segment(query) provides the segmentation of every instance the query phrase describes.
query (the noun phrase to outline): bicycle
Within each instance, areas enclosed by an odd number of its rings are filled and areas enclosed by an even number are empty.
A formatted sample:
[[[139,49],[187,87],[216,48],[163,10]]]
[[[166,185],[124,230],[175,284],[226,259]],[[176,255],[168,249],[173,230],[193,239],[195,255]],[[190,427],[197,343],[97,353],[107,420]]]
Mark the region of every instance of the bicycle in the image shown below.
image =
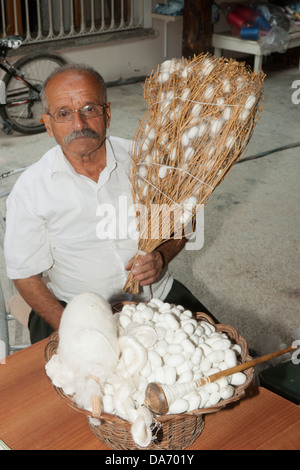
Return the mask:
[[[2,79],[5,86],[5,99],[3,103],[0,103],[0,121],[3,125],[3,131],[9,135],[16,131],[28,135],[44,132],[46,129],[41,119],[42,107],[40,95],[43,84],[48,75],[56,68],[65,65],[67,62],[64,58],[54,54],[46,53],[42,53],[31,56],[25,56],[21,58],[14,63],[9,62],[6,58],[9,50],[19,48],[24,40],[20,37],[16,36],[9,36],[11,37],[0,38],[0,67],[5,73]]]

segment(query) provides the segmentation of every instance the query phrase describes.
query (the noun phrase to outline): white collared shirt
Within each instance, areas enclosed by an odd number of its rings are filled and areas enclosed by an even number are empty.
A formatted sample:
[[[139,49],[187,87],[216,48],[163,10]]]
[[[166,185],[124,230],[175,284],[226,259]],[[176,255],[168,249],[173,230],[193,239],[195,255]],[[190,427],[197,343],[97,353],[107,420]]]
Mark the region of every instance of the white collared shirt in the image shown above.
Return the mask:
[[[19,178],[7,200],[7,222],[4,251],[8,277],[12,279],[26,278],[47,271],[50,278],[49,288],[58,299],[68,302],[76,295],[83,292],[96,292],[111,302],[133,298],[122,291],[128,275],[125,267],[130,259],[135,255],[138,248],[137,237],[133,238],[132,231],[127,228],[135,226],[130,176],[130,153],[131,141],[114,137],[106,138],[106,166],[101,173],[97,183],[86,176],[78,174],[65,157],[60,146],[56,146],[45,154],[41,159],[26,170]],[[170,290],[173,280],[168,270],[165,270],[160,280],[151,286],[152,296],[164,299]],[[149,296],[149,288],[145,287],[141,296],[134,300],[147,300]]]

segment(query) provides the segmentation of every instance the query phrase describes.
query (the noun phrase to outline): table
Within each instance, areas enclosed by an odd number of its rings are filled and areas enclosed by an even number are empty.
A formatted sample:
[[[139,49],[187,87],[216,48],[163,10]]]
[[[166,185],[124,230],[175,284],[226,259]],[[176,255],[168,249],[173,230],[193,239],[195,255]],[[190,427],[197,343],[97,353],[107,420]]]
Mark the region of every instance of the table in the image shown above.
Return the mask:
[[[212,36],[212,45],[214,48],[214,55],[218,58],[222,56],[222,50],[228,50],[250,54],[252,54],[255,56],[254,63],[254,70],[257,74],[262,68],[263,54],[259,43],[256,41],[247,40],[232,36],[230,32],[225,32],[221,33],[214,33]],[[300,32],[294,32],[290,34],[290,42],[288,46],[288,49],[300,46]],[[300,61],[299,63],[299,69],[300,67]]]
[[[45,361],[44,352],[48,340],[44,340],[8,357],[5,364],[0,366],[0,438],[13,450],[109,450],[93,434],[88,426],[86,416],[70,408],[58,395],[53,388],[44,370]],[[216,413],[206,415],[204,431],[199,437],[187,450],[265,450],[300,450],[300,408],[293,403],[261,387],[253,386],[245,398]]]

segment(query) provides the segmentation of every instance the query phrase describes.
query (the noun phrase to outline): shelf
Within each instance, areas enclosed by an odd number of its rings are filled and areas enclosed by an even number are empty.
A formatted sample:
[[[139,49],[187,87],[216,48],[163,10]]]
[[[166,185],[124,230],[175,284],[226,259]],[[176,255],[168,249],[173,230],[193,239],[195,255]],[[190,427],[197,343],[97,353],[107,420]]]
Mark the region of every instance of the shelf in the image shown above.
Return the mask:
[[[178,16],[170,15],[166,15],[162,14],[152,13],[151,15],[153,19],[164,20],[162,21],[169,22],[174,22],[179,21],[184,17],[179,15]]]

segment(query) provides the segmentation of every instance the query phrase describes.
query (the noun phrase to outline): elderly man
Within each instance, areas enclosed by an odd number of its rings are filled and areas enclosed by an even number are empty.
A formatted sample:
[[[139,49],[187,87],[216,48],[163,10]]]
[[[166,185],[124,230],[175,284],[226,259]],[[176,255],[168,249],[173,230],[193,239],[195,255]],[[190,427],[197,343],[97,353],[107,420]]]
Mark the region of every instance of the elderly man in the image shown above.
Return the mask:
[[[76,295],[82,292],[96,292],[112,303],[130,298],[122,291],[137,248],[136,238],[117,230],[115,239],[100,234],[99,225],[104,207],[113,207],[116,224],[124,215],[124,199],[128,209],[132,205],[130,181],[130,141],[106,136],[111,118],[110,104],[107,100],[105,84],[101,76],[91,68],[79,65],[70,65],[59,69],[46,80],[43,93],[45,111],[43,118],[48,133],[58,144],[21,175],[7,201],[7,226],[5,242],[5,254],[8,276],[13,279],[17,289],[33,310],[28,321],[32,343],[40,340],[58,328],[65,305]],[[168,270],[168,264],[185,245],[186,240],[169,240],[152,253],[145,254],[134,267],[134,274],[140,282],[141,294],[132,300],[148,300],[150,285],[152,296],[196,310],[207,311],[191,294],[186,288],[172,278]],[[42,278],[44,272],[48,273],[51,282],[45,284]]]

